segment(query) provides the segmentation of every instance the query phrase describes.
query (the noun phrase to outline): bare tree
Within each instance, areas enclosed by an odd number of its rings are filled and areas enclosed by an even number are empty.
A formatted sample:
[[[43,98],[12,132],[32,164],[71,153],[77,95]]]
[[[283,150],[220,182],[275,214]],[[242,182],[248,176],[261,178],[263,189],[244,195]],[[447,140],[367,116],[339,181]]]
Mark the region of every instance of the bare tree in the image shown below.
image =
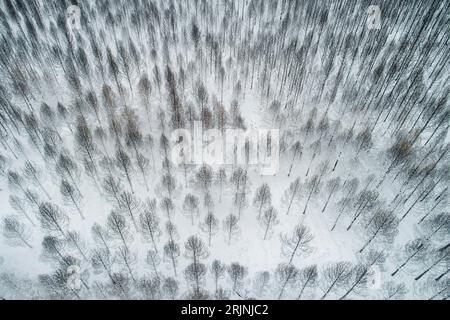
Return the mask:
[[[116,284],[116,280],[112,272],[112,267],[111,254],[109,250],[105,249],[94,249],[92,252],[91,259],[91,263],[93,267],[97,272],[101,273],[105,272],[113,285],[115,285]],[[117,283],[117,286],[121,287],[121,283]],[[124,292],[125,288],[122,288],[123,293]]]
[[[137,281],[132,268],[134,264],[135,264],[137,260],[137,256],[133,252],[129,251],[128,247],[122,246],[120,246],[116,254],[117,255],[119,264],[123,266],[126,270],[130,276],[130,277],[134,283],[137,283]]]
[[[172,199],[172,196],[174,191],[176,187],[176,183],[174,177],[169,174],[165,174],[167,175],[163,175],[161,182],[162,188],[166,190],[168,195],[169,199]]]
[[[30,235],[26,228],[26,226],[22,223],[14,216],[8,216],[3,218],[2,224],[3,234],[6,239],[10,245],[15,246],[26,246],[31,249],[33,247],[30,243]]]
[[[225,108],[221,103],[219,106],[215,107],[214,111],[218,129],[224,132],[226,126],[228,122],[228,116]]]
[[[386,241],[390,242],[393,237],[398,233],[398,229],[397,229],[399,222],[398,220],[391,212],[383,210],[379,210],[375,215],[372,221],[368,227],[368,230],[370,237],[369,239],[359,252],[361,253],[369,246],[372,241],[378,237],[383,237]]]
[[[69,285],[71,279],[71,275],[68,271],[68,268],[72,266],[79,266],[79,261],[73,257],[67,256],[64,261],[60,261],[56,270],[56,271],[49,275],[40,275],[39,278],[40,283],[46,287],[52,294],[56,294],[57,297],[61,299],[66,299],[69,297],[74,297],[81,300],[82,288],[76,288]],[[83,273],[80,277],[81,283],[85,286],[88,290],[89,288],[86,283],[83,279]]]
[[[235,193],[236,194],[238,194],[244,181],[245,179],[246,181],[246,172],[241,168],[236,168],[233,172],[230,178],[230,182],[234,184],[236,188]]]
[[[85,217],[82,212],[80,208],[80,202],[81,196],[75,188],[66,180],[62,180],[60,187],[60,191],[66,202],[67,202],[74,206],[82,219],[85,220]]]
[[[127,241],[131,236],[128,225],[124,216],[117,212],[112,211],[107,219],[107,225],[109,234],[113,238],[119,239],[127,250],[129,250],[127,243]]]
[[[194,225],[194,215],[198,214],[199,209],[198,206],[199,201],[197,197],[191,194],[187,194],[189,195],[186,195],[183,205],[183,210],[190,216],[191,220],[192,226]]]
[[[79,233],[75,231],[68,231],[66,234],[65,240],[69,248],[76,249],[81,256],[86,262],[88,260],[86,255],[84,251],[85,246]]]
[[[365,127],[356,137],[355,142],[356,152],[357,150],[356,156],[358,156],[361,151],[365,151],[369,150],[372,146],[373,145],[372,138],[372,133],[371,133],[369,128]]]
[[[165,157],[162,162],[162,167],[167,174],[167,175],[172,177],[173,179],[173,176],[171,176],[171,172],[173,168],[172,162],[170,161],[168,157]]]
[[[34,222],[31,218],[28,213],[24,203],[23,200],[16,196],[12,195],[10,195],[9,200],[11,207],[20,212],[31,224],[34,228],[35,224]]]
[[[164,153],[165,159],[166,157],[167,159],[168,155],[170,144],[168,139],[163,133],[160,138],[160,148]]]
[[[392,272],[391,276],[394,276],[406,266],[411,262],[423,260],[426,256],[428,252],[427,251],[429,244],[426,239],[419,238],[408,242],[405,246],[404,251],[405,256],[405,260],[398,266],[394,272]]]
[[[177,129],[184,127],[185,120],[183,116],[183,110],[181,102],[178,94],[177,85],[174,74],[168,65],[166,68],[166,76],[167,92],[169,96],[169,102],[172,114],[172,118],[171,121],[173,128]]]
[[[315,265],[311,265],[313,266],[308,266],[304,268],[299,271],[299,281],[301,285],[299,294],[298,295],[297,299],[300,300],[303,295],[303,294],[307,288],[312,288],[316,286],[317,285],[318,275],[317,266]]]
[[[194,264],[198,262],[201,259],[206,259],[209,255],[209,253],[203,242],[199,237],[195,236],[190,236],[186,242],[185,246],[186,252],[185,254],[187,258],[191,259]]]
[[[297,141],[292,147],[293,156],[289,171],[288,176],[289,178],[291,175],[292,171],[295,161],[301,158],[302,154],[303,147],[299,141]]]
[[[290,210],[294,201],[298,200],[300,196],[301,188],[302,187],[300,178],[298,178],[292,182],[287,190],[285,191],[284,196],[288,202],[288,206],[286,215],[289,215]]]
[[[211,168],[207,165],[203,164],[195,176],[196,184],[204,193],[204,194],[208,193],[212,183],[213,175]]]
[[[46,236],[43,238],[42,245],[42,256],[47,259],[51,259],[55,261],[63,262],[64,263],[66,262],[66,258],[63,251],[65,248],[66,243],[62,240],[56,237],[50,236]],[[68,262],[67,265],[69,266]]]
[[[138,230],[137,219],[136,217],[139,217],[140,212],[142,207],[141,202],[132,194],[126,191],[125,191],[120,194],[119,199],[119,204],[118,208],[121,212],[126,213],[131,220],[136,230]]]
[[[265,206],[270,205],[272,197],[269,185],[266,183],[262,185],[257,189],[257,190],[253,201],[254,205],[258,207],[258,220],[261,219],[262,210]]]
[[[314,238],[309,229],[309,228],[303,225],[298,225],[294,230],[291,236],[285,234],[281,236],[282,241],[283,245],[283,253],[289,257],[289,261],[288,264],[292,264],[293,260],[295,256],[311,252],[311,243]]]
[[[358,194],[356,198],[354,203],[355,211],[351,222],[347,228],[347,231],[351,229],[354,224],[360,217],[364,215],[364,213],[370,212],[370,210],[377,207],[379,195],[378,191],[369,190],[365,189]]]
[[[104,180],[103,183],[103,188],[107,196],[117,202],[117,205],[120,206],[120,193],[121,195],[123,189],[119,179],[114,178],[112,175],[108,175]]]
[[[214,202],[212,197],[210,193],[206,193],[204,196],[203,203],[204,208],[208,211],[206,212],[212,212],[214,208]]]
[[[157,268],[158,264],[159,266],[160,260],[158,253],[154,250],[149,250],[147,254],[146,260],[148,265],[149,264],[152,268],[154,273],[155,273],[156,277],[160,278],[160,276]]]
[[[331,231],[334,231],[342,215],[350,204],[352,203],[352,200],[351,195],[355,193],[358,188],[359,184],[359,179],[355,178],[349,181],[346,180],[344,184],[343,185],[343,189],[346,194],[345,195],[341,200],[339,203],[340,209],[337,216],[332,228],[331,227]]]
[[[75,136],[75,139],[78,145],[80,152],[87,158],[94,169],[94,173],[97,171],[95,161],[94,159],[96,150],[97,149],[93,141],[92,135],[90,130],[86,122],[85,118],[81,116],[77,118],[77,124]]]
[[[343,296],[339,299],[342,300],[352,293],[356,293],[361,295],[361,291],[365,288],[367,288],[371,277],[375,275],[374,266],[383,264],[385,260],[385,256],[383,252],[372,250],[362,261],[353,267],[352,275],[348,285],[349,285],[348,289]]]
[[[149,148],[147,149],[150,149],[150,151],[152,159],[152,164],[153,172],[155,172],[155,167],[154,150],[154,140],[151,134],[148,134],[145,138],[145,146]]]
[[[223,301],[228,300],[230,299],[230,295],[229,291],[222,288],[217,289],[216,300]]]
[[[230,265],[227,270],[229,276],[232,282],[232,288],[233,292],[236,292],[242,285],[242,283],[246,276],[248,272],[246,268],[238,263],[235,262]]]
[[[165,255],[169,257],[171,261],[175,277],[177,276],[177,259],[180,254],[180,250],[178,245],[174,242],[171,239],[164,247],[164,251]]]
[[[238,213],[238,217],[240,218],[243,210],[248,206],[247,197],[246,193],[245,192],[240,192],[234,195],[234,201],[233,203],[234,205],[237,209]]]
[[[397,284],[393,281],[389,281],[383,285],[384,295],[383,293],[383,298],[386,300],[401,300],[405,296],[408,291],[404,283]]]
[[[173,208],[174,210],[174,206],[172,200],[168,198],[163,198],[160,205],[162,210],[164,210],[166,213],[169,220],[170,222],[172,214],[172,212]]]
[[[62,152],[59,157],[57,163],[56,167],[56,171],[63,177],[67,178],[75,187],[78,191],[79,192],[81,193],[76,180],[75,179],[78,175],[78,168],[76,164],[70,156],[66,152]]]
[[[278,224],[279,222],[277,218],[277,211],[271,206],[265,211],[263,216],[261,220],[261,222],[263,225],[265,230],[264,233],[264,238],[262,239],[266,240],[269,234],[274,225]]]
[[[149,203],[140,216],[140,220],[141,232],[146,240],[151,242],[155,251],[158,252],[157,245],[157,238],[161,235],[161,231],[159,227],[159,219],[156,213],[156,200],[149,202]]]
[[[229,214],[231,215],[227,216],[224,222],[224,229],[227,235],[228,241],[228,246],[229,244],[230,246],[233,235],[234,235],[238,234],[240,230],[238,224],[239,220],[235,215]]]
[[[97,98],[96,93],[93,91],[89,91],[86,96],[86,101],[87,103],[94,113],[96,117],[98,123],[101,127],[101,121],[99,113],[99,102]]]
[[[214,260],[211,265],[210,270],[211,274],[212,273],[215,285],[215,292],[217,293],[219,287],[218,285],[221,278],[223,278],[224,275],[226,270],[226,266],[220,261],[218,260]]]
[[[155,278],[143,277],[137,281],[137,285],[145,300],[155,300],[159,298],[160,296],[160,292],[161,282],[159,278]]]
[[[304,185],[304,188],[307,193],[307,200],[304,207],[303,214],[305,215],[309,204],[311,199],[313,195],[317,195],[319,191],[320,181],[320,179],[318,175],[314,175],[314,176],[307,180]]]
[[[39,219],[41,223],[41,227],[51,232],[56,232],[64,236],[65,232],[64,230],[67,225],[69,220],[67,216],[56,206],[50,203],[42,203],[39,207]]]
[[[109,47],[107,49],[107,60],[108,70],[110,74],[111,74],[120,93],[122,94],[122,91],[120,83],[120,69],[116,59],[112,53]]]
[[[341,178],[340,180],[339,176],[328,181],[327,185],[327,189],[329,193],[327,200],[322,210],[322,214],[326,209],[333,195],[338,191],[340,186],[341,186]]]
[[[139,169],[141,172],[147,191],[149,191],[147,179],[146,177],[148,173],[149,169],[149,165],[150,161],[140,153],[139,152],[136,156],[136,164]]]
[[[178,282],[174,279],[170,277],[169,277],[165,279],[163,283],[162,290],[166,296],[173,300],[174,300],[177,298],[179,289]]]
[[[26,192],[24,182],[22,176],[20,176],[17,172],[10,170],[9,170],[7,174],[7,177],[9,185],[12,189],[19,189],[23,192],[25,193]]]
[[[299,271],[296,267],[291,264],[283,264],[283,263],[278,265],[276,272],[277,279],[280,284],[281,284],[281,288],[280,292],[278,296],[279,301],[282,297],[284,292],[287,286],[293,286],[297,280],[298,274],[299,276]]]
[[[445,240],[448,235],[450,231],[450,213],[441,213],[424,222],[424,230],[426,233],[426,238],[430,240]]]
[[[139,93],[144,104],[146,110],[147,116],[148,121],[151,122],[151,118],[150,113],[151,109],[150,102],[150,95],[152,90],[151,83],[146,73],[144,73],[141,77],[139,82],[138,85]]]
[[[110,247],[108,243],[109,236],[108,236],[107,232],[102,226],[97,223],[94,223],[91,228],[91,233],[94,240],[94,241],[99,243],[105,247],[103,248],[109,252],[110,251]]]
[[[335,292],[348,284],[351,278],[353,270],[352,265],[348,262],[338,262],[329,266],[323,270],[323,281],[324,293],[320,300],[325,299],[329,294]]]
[[[271,276],[270,272],[266,271],[264,271],[257,273],[257,274],[254,281],[255,292],[257,292],[260,296],[264,294],[265,292],[269,287]]]
[[[40,177],[41,173],[35,165],[28,161],[26,161],[24,167],[24,172],[25,176],[32,180],[44,193],[47,197],[48,199],[52,199],[48,193],[40,181]]]
[[[140,129],[138,122],[138,117],[133,110],[126,108],[122,116],[126,119],[125,134],[125,139],[127,146],[133,149],[137,158],[139,151],[138,149],[143,145],[143,136]]]
[[[206,267],[203,263],[198,262],[194,262],[189,264],[186,268],[184,272],[187,281],[193,283],[193,292],[191,293],[193,299],[194,296],[196,300],[205,295],[204,291],[203,290],[200,286],[203,281],[205,276],[207,272],[207,268]]]
[[[391,170],[400,165],[404,164],[408,159],[408,157],[412,155],[412,151],[411,145],[407,138],[400,136],[388,150],[387,153],[388,158],[392,160],[388,168],[383,177],[382,177],[378,186],[379,187],[384,180],[387,175],[391,172]]]
[[[111,294],[120,298],[121,299],[129,299],[131,287],[130,289],[130,280],[128,276],[124,273],[122,272],[115,272],[111,274],[112,280],[110,286]]]
[[[208,245],[211,246],[211,244],[212,236],[216,234],[218,230],[218,221],[216,217],[215,217],[213,213],[208,213],[204,221],[201,226],[202,230],[203,231],[207,234],[208,238]]]
[[[223,189],[224,184],[226,184],[227,177],[226,172],[224,168],[219,168],[216,175],[216,182],[219,186],[220,190],[220,194],[219,203],[223,202],[222,201]]]
[[[450,250],[448,247],[443,249],[435,250],[433,253],[432,261],[425,270],[416,277],[414,278],[415,282],[419,280],[431,271],[434,270],[438,269],[443,266],[444,266],[444,273],[437,278],[438,280],[443,277],[442,276],[447,274],[449,272],[450,256]]]
[[[425,285],[426,290],[427,294],[428,300],[446,300],[449,294],[449,290],[450,280],[447,278],[442,281],[438,281],[430,279]]]

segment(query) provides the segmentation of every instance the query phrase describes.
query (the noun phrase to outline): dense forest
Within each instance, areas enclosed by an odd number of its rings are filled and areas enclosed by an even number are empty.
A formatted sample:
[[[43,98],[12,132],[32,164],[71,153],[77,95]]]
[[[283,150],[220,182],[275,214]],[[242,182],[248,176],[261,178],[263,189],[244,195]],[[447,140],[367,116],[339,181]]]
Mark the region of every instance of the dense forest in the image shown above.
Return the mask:
[[[259,0],[0,0],[0,299],[418,299],[441,300],[450,296],[450,218],[449,214],[450,156],[450,52],[449,48],[450,1],[330,0],[312,1],[290,0],[269,1]],[[172,134],[181,129],[193,132],[199,122],[203,129],[233,130],[243,133],[256,129],[279,130],[275,151],[268,136],[265,157],[279,150],[279,171],[266,176],[248,159],[253,146],[247,136],[242,150],[245,161],[219,164],[175,162],[171,152],[180,143]]]

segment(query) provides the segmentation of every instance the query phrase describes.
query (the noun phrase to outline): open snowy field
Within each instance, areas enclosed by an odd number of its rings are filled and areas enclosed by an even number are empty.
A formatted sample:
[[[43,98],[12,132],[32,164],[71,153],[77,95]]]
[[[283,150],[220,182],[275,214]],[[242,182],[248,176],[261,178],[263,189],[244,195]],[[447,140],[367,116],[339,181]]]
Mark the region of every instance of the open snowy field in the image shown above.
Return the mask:
[[[0,299],[448,299],[450,292],[450,218],[448,210],[450,156],[449,1],[311,1],[215,0],[211,1],[107,0],[83,1],[1,0],[0,9]]]

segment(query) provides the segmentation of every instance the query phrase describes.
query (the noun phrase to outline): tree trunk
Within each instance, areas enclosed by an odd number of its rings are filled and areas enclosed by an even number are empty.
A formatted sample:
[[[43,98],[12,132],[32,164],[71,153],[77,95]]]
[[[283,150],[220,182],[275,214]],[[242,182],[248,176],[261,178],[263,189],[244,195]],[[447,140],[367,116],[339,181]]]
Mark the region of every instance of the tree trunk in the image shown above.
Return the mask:
[[[408,257],[406,261],[399,266],[391,275],[391,276],[395,276],[410,260],[422,250],[420,249],[419,248],[416,252],[409,257]]]

